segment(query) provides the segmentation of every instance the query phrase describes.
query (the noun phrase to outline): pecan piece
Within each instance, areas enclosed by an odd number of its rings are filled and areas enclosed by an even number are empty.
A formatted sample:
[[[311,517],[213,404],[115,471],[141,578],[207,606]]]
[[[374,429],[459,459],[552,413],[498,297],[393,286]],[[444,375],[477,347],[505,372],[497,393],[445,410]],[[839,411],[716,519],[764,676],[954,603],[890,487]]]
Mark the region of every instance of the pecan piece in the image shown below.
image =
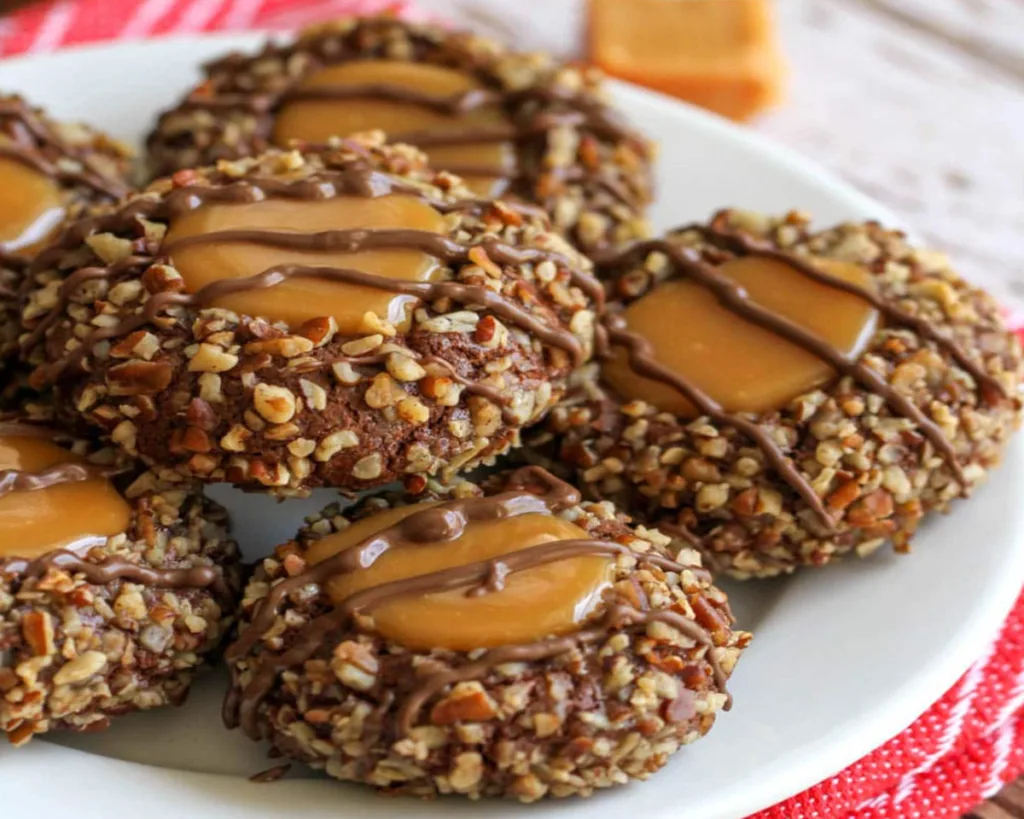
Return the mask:
[[[459,696],[449,697],[437,703],[431,711],[431,722],[436,725],[448,725],[460,722],[470,722],[487,721],[497,716],[497,712],[491,699],[483,691],[478,691]]]
[[[125,396],[152,394],[160,392],[168,387],[173,375],[173,368],[169,362],[163,361],[149,362],[138,360],[131,360],[111,367],[107,372],[107,380],[112,395]]]
[[[12,746],[17,747],[26,744],[32,737],[35,731],[36,723],[30,722],[23,722],[18,725],[7,732],[7,739]]]
[[[207,432],[211,431],[216,427],[218,420],[218,416],[209,402],[199,397],[191,399],[186,412],[186,418],[191,425]]]
[[[829,495],[826,501],[827,506],[831,509],[836,510],[843,510],[856,500],[860,492],[859,486],[856,482],[851,480],[844,483]]]
[[[847,522],[854,526],[863,527],[870,526],[891,516],[894,510],[893,496],[885,489],[878,489],[867,494],[851,507],[846,516]]]
[[[473,339],[476,343],[485,344],[492,340],[496,331],[497,323],[493,316],[485,315],[479,320],[473,333]]]
[[[206,432],[198,427],[194,426],[189,426],[185,430],[181,440],[181,445],[184,450],[196,453],[209,453],[213,447],[210,438]]]
[[[155,294],[163,292],[176,292],[184,290],[185,286],[184,280],[178,272],[172,268],[165,265],[153,265],[142,274],[142,283],[150,293]]]
[[[124,338],[111,348],[110,352],[111,358],[123,359],[132,358],[134,354],[134,348],[149,334],[143,330],[137,330]]]
[[[665,721],[670,724],[676,724],[687,721],[696,715],[696,707],[694,695],[691,691],[684,689],[679,695],[672,700],[665,703],[662,709],[662,715]]]
[[[298,334],[306,338],[315,346],[321,346],[329,342],[337,332],[337,325],[336,320],[332,317],[321,317],[308,320],[301,325],[298,330]]]
[[[755,488],[750,488],[741,492],[732,499],[730,506],[733,512],[738,515],[744,517],[755,515],[757,509],[758,495],[758,490]]]
[[[21,625],[23,637],[35,656],[48,656],[55,653],[54,629],[52,617],[46,612],[30,611],[23,617]]]

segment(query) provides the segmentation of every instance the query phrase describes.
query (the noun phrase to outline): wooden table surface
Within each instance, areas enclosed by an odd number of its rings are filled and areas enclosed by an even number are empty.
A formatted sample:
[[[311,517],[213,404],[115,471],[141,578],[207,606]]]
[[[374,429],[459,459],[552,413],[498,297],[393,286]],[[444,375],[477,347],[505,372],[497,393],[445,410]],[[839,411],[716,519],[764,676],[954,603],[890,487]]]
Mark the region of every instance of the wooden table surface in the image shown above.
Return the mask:
[[[902,216],[927,241],[948,251],[966,276],[987,288],[1024,319],[1024,109],[1024,0],[777,0],[779,25],[791,71],[787,102],[751,126],[828,166]],[[419,0],[419,5],[454,22],[512,40],[523,47],[544,49],[568,57],[580,56],[582,0]],[[1020,780],[970,814],[978,819],[1024,818],[1024,785]],[[26,0],[0,0],[1,12]]]

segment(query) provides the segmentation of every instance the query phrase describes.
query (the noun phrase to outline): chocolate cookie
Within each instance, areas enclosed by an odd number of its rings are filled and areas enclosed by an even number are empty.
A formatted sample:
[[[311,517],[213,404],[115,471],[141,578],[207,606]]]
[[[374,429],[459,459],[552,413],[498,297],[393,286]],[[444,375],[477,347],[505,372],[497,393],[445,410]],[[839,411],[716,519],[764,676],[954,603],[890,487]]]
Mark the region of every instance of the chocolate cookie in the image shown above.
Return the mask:
[[[0,425],[0,729],[15,746],[29,741],[33,735],[57,729],[97,730],[119,714],[183,701],[197,666],[218,646],[233,621],[240,587],[239,554],[226,532],[226,515],[219,506],[203,499],[198,488],[134,469],[113,447],[102,449],[38,426],[3,421]]]
[[[902,234],[872,223],[843,225],[814,234],[799,213],[778,220],[725,210],[708,225],[687,227],[605,258],[599,267],[618,303],[609,311],[598,333],[603,363],[580,374],[571,402],[553,413],[544,437],[590,495],[615,499],[639,519],[686,539],[701,550],[710,566],[742,578],[786,573],[803,564],[820,565],[851,549],[863,556],[890,539],[903,552],[923,515],[972,490],[999,461],[1008,438],[1020,421],[1021,347],[1006,329],[994,300],[957,277],[942,254],[913,248]]]
[[[19,97],[0,95],[0,397],[11,389],[7,364],[15,351],[19,322],[18,292],[27,266],[33,256],[67,224],[97,205],[113,203],[129,191],[125,178],[131,157],[127,147],[83,125],[56,122]]]
[[[339,779],[360,781],[384,791],[427,797],[437,794],[510,797],[529,802],[545,796],[581,795],[655,773],[678,748],[708,732],[718,711],[729,706],[725,683],[750,635],[734,630],[725,595],[714,587],[693,549],[669,558],[661,533],[631,527],[610,503],[581,503],[578,491],[540,468],[528,467],[490,479],[484,491],[468,483],[457,487],[454,497],[410,504],[374,497],[343,513],[331,506],[259,566],[245,593],[240,636],[226,652],[234,680],[224,709],[230,726],[239,725],[252,739],[268,739],[277,752],[303,761]]]
[[[360,490],[405,478],[422,488],[428,475],[449,474],[490,459],[518,443],[520,428],[539,419],[561,395],[567,375],[589,357],[601,286],[588,274],[589,263],[553,232],[536,209],[471,198],[453,177],[426,170],[422,155],[407,146],[389,147],[369,138],[344,142],[321,154],[275,153],[162,179],[111,214],[81,222],[34,265],[23,340],[37,387],[55,383],[58,401],[108,433],[127,452],[185,475],[288,493],[323,485]]]
[[[206,77],[182,102],[162,116],[147,143],[153,170],[159,174],[260,153],[271,146],[287,147],[293,139],[310,144],[375,128],[387,131],[392,141],[416,144],[426,150],[434,167],[462,175],[477,194],[518,199],[543,205],[557,227],[585,251],[647,235],[643,214],[651,198],[651,145],[621,122],[608,106],[602,80],[596,69],[564,65],[546,55],[518,53],[476,35],[382,17],[343,20],[308,29],[287,45],[268,44],[256,55],[232,54],[205,67]]]

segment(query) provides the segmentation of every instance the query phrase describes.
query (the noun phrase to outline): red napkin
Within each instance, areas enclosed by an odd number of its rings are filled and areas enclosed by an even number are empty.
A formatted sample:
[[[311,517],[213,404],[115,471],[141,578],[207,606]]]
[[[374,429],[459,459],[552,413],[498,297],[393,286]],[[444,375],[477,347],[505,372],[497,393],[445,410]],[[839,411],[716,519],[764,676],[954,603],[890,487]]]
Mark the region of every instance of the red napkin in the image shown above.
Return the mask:
[[[966,674],[908,728],[865,757],[829,779],[796,796],[756,815],[753,819],[877,819],[901,818],[940,819],[958,816],[991,795],[1024,770],[1024,598],[1022,594],[998,636]],[[67,45],[103,40],[251,28],[286,29],[338,15],[388,12],[408,17],[416,15],[411,3],[372,0],[50,0],[0,20],[0,56],[44,52]]]
[[[952,688],[904,731],[839,773],[800,794],[758,814],[751,819],[897,819],[942,819],[959,816],[995,793],[1024,770],[1024,595],[1020,597],[997,639],[985,648],[984,654]]]
[[[0,56],[28,53],[39,53],[66,46],[111,39],[131,39],[209,31],[257,28],[284,30],[337,16],[390,12],[410,18],[415,14],[410,3],[392,0],[51,0],[35,4],[0,21]]]

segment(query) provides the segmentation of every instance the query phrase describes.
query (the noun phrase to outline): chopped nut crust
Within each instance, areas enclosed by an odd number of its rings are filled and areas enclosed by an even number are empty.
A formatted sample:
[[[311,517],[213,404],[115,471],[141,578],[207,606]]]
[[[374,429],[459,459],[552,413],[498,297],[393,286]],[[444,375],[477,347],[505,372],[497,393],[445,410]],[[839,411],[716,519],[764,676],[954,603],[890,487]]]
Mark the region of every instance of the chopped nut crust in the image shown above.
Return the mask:
[[[259,728],[277,751],[341,779],[359,781],[386,792],[424,797],[447,794],[498,796],[529,802],[548,796],[588,795],[597,789],[648,777],[661,767],[672,753],[706,733],[728,698],[715,681],[709,651],[725,675],[730,674],[750,635],[732,629],[726,596],[712,585],[694,550],[685,550],[676,557],[684,571],[668,571],[642,559],[643,554],[663,556],[670,539],[656,531],[630,527],[609,502],[574,505],[559,514],[598,539],[618,543],[631,551],[618,557],[604,605],[624,604],[636,609],[674,612],[706,629],[713,646],[703,645],[662,621],[612,628],[605,636],[544,660],[505,663],[443,687],[424,702],[410,725],[402,726],[401,709],[425,677],[477,661],[484,651],[409,650],[374,633],[372,612],[360,614],[324,641],[307,661],[282,672],[256,712]],[[409,501],[408,496],[378,496],[342,512],[334,505],[311,519],[295,540],[284,544],[258,566],[242,601],[242,629],[277,582],[305,570],[304,552],[317,540],[347,528],[354,520]],[[314,584],[288,596],[272,625],[232,667],[234,699],[263,666],[296,644],[305,625],[332,606],[325,590]],[[454,487],[456,498],[502,492],[508,476],[495,476],[482,488],[465,482]]]
[[[895,415],[881,398],[847,376],[795,398],[780,410],[751,417],[768,432],[811,484],[836,522],[831,534],[807,505],[768,465],[762,451],[738,430],[703,417],[686,421],[639,401],[624,402],[602,385],[598,366],[593,364],[575,377],[569,396],[532,440],[574,475],[589,496],[613,499],[637,518],[700,548],[708,565],[742,579],[787,574],[802,565],[820,566],[849,551],[864,556],[891,539],[897,551],[908,551],[912,535],[925,512],[944,509],[962,492],[948,463],[909,419]],[[813,233],[804,214],[792,213],[778,220],[740,211],[723,211],[712,223],[797,254],[862,264],[873,274],[880,296],[947,333],[1001,387],[1006,397],[990,395],[945,351],[913,329],[891,321],[876,333],[861,360],[920,408],[952,444],[970,490],[1000,461],[1007,439],[1020,423],[1020,387],[1024,368],[1019,341],[1005,328],[994,299],[961,280],[941,254],[912,247],[901,233],[873,224],[847,224]],[[612,298],[632,302],[670,274],[664,258],[653,254],[632,270],[616,271]],[[693,230],[682,229],[670,235],[714,264],[728,257]]]
[[[212,307],[171,305],[143,327],[119,332],[153,297],[182,292],[183,280],[159,246],[168,220],[124,217],[126,210],[158,204],[181,186],[222,187],[254,178],[300,181],[366,164],[442,203],[462,203],[469,195],[453,178],[426,170],[421,153],[404,146],[386,147],[377,134],[314,154],[275,152],[161,180],[108,217],[80,223],[34,272],[22,317],[27,358],[41,372],[73,355],[78,359],[56,379],[55,398],[64,411],[102,429],[132,455],[190,477],[296,494],[321,485],[357,490],[417,476],[444,477],[492,459],[519,443],[519,429],[538,420],[560,397],[573,362],[566,351],[522,325],[494,315],[486,305],[443,298],[419,304],[405,333],[380,320],[367,334],[342,336],[331,318],[314,319],[297,328]],[[564,260],[502,264],[497,279],[469,260],[443,265],[440,279],[495,294],[541,326],[571,341],[586,359],[592,347],[595,303],[588,262],[553,232],[541,215],[485,203],[452,210],[445,218],[449,239],[483,254],[487,241]],[[71,274],[102,262],[95,254],[98,234],[130,240],[133,255],[103,279],[88,278],[61,300],[56,291]],[[481,341],[480,326],[492,328]]]
[[[24,744],[37,734],[60,729],[79,731],[103,729],[119,714],[182,702],[198,667],[217,649],[234,622],[241,583],[240,554],[228,536],[226,512],[201,496],[201,487],[182,481],[174,472],[136,472],[114,479],[133,510],[128,529],[87,550],[81,557],[88,564],[120,563],[146,570],[214,570],[219,579],[211,585],[170,587],[143,582],[131,572],[102,583],[73,568],[53,564],[39,576],[25,574],[17,559],[0,559],[0,729],[14,746]],[[94,464],[107,466],[125,460],[114,448],[98,449],[81,441],[73,443],[68,446]]]
[[[51,169],[63,196],[66,212],[65,223],[69,223],[99,207],[113,203],[120,188],[127,191],[125,181],[133,155],[127,146],[82,124],[57,122],[19,97],[0,94],[0,138],[9,138],[17,149],[42,160]],[[13,408],[19,391],[24,385],[19,368],[10,363],[16,352],[19,320],[19,292],[30,257],[0,250],[0,408]],[[77,179],[76,174],[89,170],[111,183],[108,190],[100,190]]]

